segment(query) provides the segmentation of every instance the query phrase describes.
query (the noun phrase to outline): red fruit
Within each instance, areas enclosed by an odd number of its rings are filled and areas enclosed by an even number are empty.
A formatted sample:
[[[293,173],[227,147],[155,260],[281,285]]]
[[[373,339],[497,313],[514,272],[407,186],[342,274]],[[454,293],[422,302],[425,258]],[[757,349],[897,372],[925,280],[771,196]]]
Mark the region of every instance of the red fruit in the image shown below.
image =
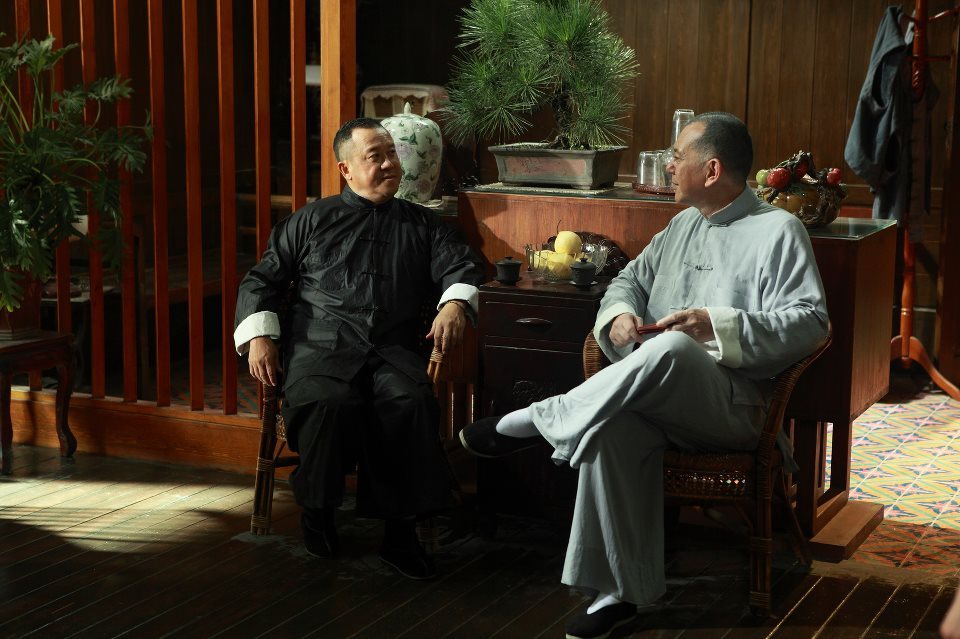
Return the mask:
[[[836,186],[840,184],[841,180],[841,173],[839,168],[830,168],[827,173],[825,180],[828,185],[832,186]]]
[[[771,169],[767,175],[766,181],[768,186],[777,190],[784,190],[790,185],[790,173],[785,167],[776,167],[778,168]]]
[[[794,172],[796,179],[801,179],[808,173],[809,169],[809,163],[805,160],[800,160],[795,167]]]

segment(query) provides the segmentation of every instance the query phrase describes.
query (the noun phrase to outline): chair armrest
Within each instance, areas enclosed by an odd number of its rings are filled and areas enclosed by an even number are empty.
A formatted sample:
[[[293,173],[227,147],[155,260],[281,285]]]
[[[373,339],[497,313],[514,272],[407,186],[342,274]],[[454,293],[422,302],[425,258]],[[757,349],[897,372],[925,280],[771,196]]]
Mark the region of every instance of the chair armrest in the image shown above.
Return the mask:
[[[591,330],[587,335],[584,341],[582,354],[584,378],[588,379],[611,363],[609,359],[604,355]]]

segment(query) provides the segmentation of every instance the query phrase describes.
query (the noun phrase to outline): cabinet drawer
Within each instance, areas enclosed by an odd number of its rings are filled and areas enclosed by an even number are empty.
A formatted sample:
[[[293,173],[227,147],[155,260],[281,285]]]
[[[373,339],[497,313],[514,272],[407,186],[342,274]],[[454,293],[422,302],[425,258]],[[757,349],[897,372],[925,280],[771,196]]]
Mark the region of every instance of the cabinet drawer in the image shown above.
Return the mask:
[[[485,301],[482,305],[480,312],[481,335],[572,342],[581,343],[595,322],[596,310],[592,305],[588,308],[549,306]]]

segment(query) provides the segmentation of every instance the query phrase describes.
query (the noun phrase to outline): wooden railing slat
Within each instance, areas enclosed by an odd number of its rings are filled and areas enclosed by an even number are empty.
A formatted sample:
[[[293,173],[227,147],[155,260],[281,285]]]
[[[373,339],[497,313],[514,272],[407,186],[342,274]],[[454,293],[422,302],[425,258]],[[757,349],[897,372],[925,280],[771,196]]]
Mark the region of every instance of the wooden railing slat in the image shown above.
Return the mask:
[[[18,97],[22,111],[29,122],[32,118],[34,94],[32,82],[24,69],[20,69],[18,76]],[[17,40],[21,40],[30,36],[31,26],[29,0],[17,0],[14,9],[14,17]],[[30,371],[28,375],[28,385],[33,390],[39,390],[42,385],[41,371]]]
[[[27,74],[25,69],[21,68],[18,73],[18,97],[21,107],[27,120],[31,120],[34,94],[31,80]],[[16,0],[14,7],[15,32],[17,40],[22,40],[30,35],[31,25],[29,0]]]
[[[93,208],[92,195],[88,199],[88,231],[90,243],[88,271],[90,303],[90,355],[91,395],[97,398],[105,396],[105,327],[102,254],[96,238],[100,228],[100,212]],[[82,64],[82,76],[84,84],[90,84],[97,78],[95,20],[95,0],[80,0],[80,45]],[[96,119],[96,106],[88,103],[85,108],[85,121],[92,125]]]
[[[218,0],[218,54],[220,141],[221,248],[222,342],[222,370],[223,414],[233,414],[237,412],[237,386],[238,372],[237,359],[232,335],[237,292],[237,230],[235,168],[234,76],[233,53],[233,0]]]
[[[70,296],[70,258],[69,241],[65,240],[56,249],[55,273],[56,275],[57,325],[59,332],[71,333],[72,329],[72,310]],[[48,31],[54,38],[54,49],[60,48],[63,44],[62,6],[60,0],[47,0],[47,13]],[[54,68],[52,76],[52,91],[61,92],[64,86],[64,73],[62,63]]]
[[[151,162],[154,248],[154,298],[156,354],[155,365],[157,406],[166,406],[170,405],[170,345],[168,277],[168,239],[167,224],[168,216],[166,136],[163,29],[163,0],[148,0],[149,25],[150,105],[154,139],[151,148]],[[141,324],[141,343],[146,345],[146,313],[144,308],[144,320]]]
[[[254,0],[253,8],[254,14],[253,36],[254,50],[255,135],[256,210],[257,257],[261,256],[265,249],[271,226],[271,218],[270,197],[271,193],[270,154],[270,93],[269,70],[269,12],[268,0]]]
[[[192,410],[202,410],[204,402],[203,280],[202,261],[202,209],[199,116],[200,110],[199,93],[197,5],[193,0],[182,0],[184,121],[186,186],[186,213],[188,281],[188,299],[190,406]]]
[[[333,140],[337,130],[345,122],[356,116],[356,0],[321,0],[321,30],[320,39],[321,61],[321,196],[338,195],[341,190],[341,178],[332,149]]]
[[[306,55],[305,3],[293,1],[290,5],[290,40],[291,114],[291,140],[292,208],[294,212],[305,204],[307,187],[306,118],[306,85],[305,81]]]
[[[128,402],[137,401],[138,368],[137,347],[137,322],[136,274],[134,256],[134,222],[132,208],[132,185],[130,172],[120,169],[120,205],[122,213],[122,234],[124,244],[121,275],[122,325],[123,399]],[[129,15],[128,0],[114,0],[113,6],[115,70],[118,75],[125,79],[130,78]],[[118,127],[129,125],[131,120],[131,106],[129,100],[120,100],[116,106]]]

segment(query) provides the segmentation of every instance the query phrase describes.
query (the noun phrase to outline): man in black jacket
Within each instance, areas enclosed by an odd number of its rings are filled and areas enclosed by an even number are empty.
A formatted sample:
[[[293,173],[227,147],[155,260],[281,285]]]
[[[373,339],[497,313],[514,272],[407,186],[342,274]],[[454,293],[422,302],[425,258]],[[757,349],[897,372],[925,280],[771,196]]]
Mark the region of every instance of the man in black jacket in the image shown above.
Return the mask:
[[[292,281],[297,295],[283,319],[284,414],[290,448],[299,452],[300,462],[290,479],[297,502],[303,507],[302,524],[307,551],[318,556],[335,556],[338,546],[333,513],[343,500],[343,475],[358,464],[357,515],[386,519],[381,559],[406,576],[423,580],[436,572],[415,537],[415,517],[450,507],[452,500],[437,434],[438,413],[423,357],[417,352],[422,308],[440,292],[439,311],[427,336],[445,351],[461,341],[466,315],[475,317],[482,266],[460,236],[427,208],[395,198],[402,172],[392,137],[375,119],[359,118],[343,125],[333,141],[338,166],[347,183],[342,193],[305,206],[274,227],[262,259],[240,283],[234,339],[239,353],[248,352],[250,374],[264,384],[277,385],[281,369],[277,340],[282,335],[277,309]]]

